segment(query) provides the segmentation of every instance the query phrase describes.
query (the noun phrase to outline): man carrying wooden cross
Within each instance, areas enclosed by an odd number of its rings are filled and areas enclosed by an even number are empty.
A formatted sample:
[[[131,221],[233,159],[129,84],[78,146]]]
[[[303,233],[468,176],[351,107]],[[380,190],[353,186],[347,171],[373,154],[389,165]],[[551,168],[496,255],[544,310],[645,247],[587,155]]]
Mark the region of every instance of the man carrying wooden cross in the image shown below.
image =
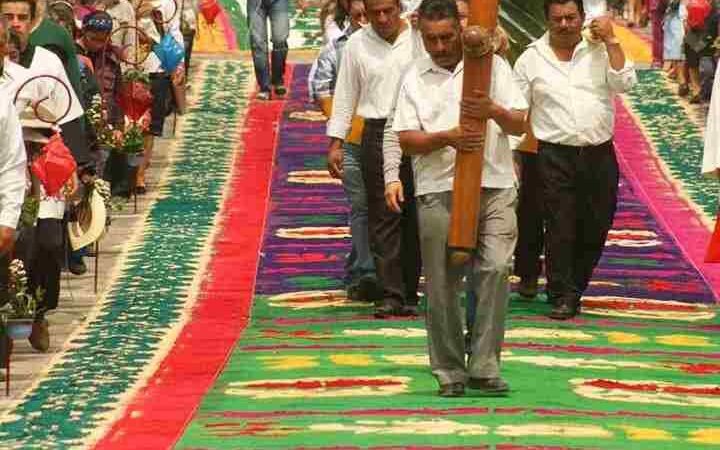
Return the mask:
[[[510,388],[500,377],[500,350],[504,336],[504,324],[509,294],[509,276],[516,239],[516,183],[508,134],[523,134],[527,104],[515,82],[511,67],[499,55],[492,58],[492,82],[488,93],[476,90],[475,97],[462,100],[462,115],[488,121],[485,130],[472,132],[459,127],[464,61],[457,6],[453,0],[424,0],[418,10],[419,26],[425,48],[430,56],[416,61],[409,70],[400,88],[393,128],[398,134],[403,152],[412,156],[421,246],[426,281],[427,307],[426,321],[431,368],[440,385],[439,395],[446,397],[462,396],[466,386],[493,394],[504,393]],[[465,268],[451,264],[448,237],[454,177],[456,149],[484,148],[484,166],[482,172],[482,190],[477,247],[472,259],[474,288],[478,302],[473,334],[473,352],[466,366],[462,313],[458,297]],[[492,52],[492,34],[488,33],[482,47]]]

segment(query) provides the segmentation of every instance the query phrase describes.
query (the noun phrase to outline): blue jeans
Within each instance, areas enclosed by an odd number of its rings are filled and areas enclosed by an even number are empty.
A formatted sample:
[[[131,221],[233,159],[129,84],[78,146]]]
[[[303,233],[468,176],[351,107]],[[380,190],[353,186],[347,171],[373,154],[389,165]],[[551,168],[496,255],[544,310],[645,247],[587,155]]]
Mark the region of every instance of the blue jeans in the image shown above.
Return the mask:
[[[285,63],[288,51],[289,23],[288,0],[247,0],[248,25],[250,32],[250,43],[256,78],[261,91],[270,92],[271,85],[279,86],[284,84],[283,76],[285,68]],[[271,67],[268,60],[268,38],[267,25],[268,17],[270,21],[271,39],[273,45],[271,57]]]
[[[365,275],[375,275],[375,268],[373,258],[370,251],[368,225],[368,210],[366,192],[361,170],[360,158],[362,150],[360,146],[344,142],[343,148],[344,152],[343,163],[343,187],[351,205],[350,218],[350,225],[352,246],[351,263],[349,268],[350,282],[355,282]]]

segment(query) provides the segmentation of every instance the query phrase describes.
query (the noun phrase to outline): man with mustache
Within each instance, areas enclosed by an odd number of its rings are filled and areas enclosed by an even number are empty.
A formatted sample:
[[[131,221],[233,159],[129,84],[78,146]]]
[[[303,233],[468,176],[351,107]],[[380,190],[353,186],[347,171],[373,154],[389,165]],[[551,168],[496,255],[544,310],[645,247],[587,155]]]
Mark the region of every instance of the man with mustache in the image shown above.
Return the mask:
[[[637,81],[632,63],[626,58],[618,40],[614,35],[611,21],[606,17],[595,18],[589,25],[592,40],[584,39],[581,32],[585,18],[582,0],[545,0],[544,7],[548,31],[529,46],[515,63],[516,78],[530,106],[530,122],[533,133],[538,140],[538,165],[543,191],[546,234],[546,265],[548,299],[554,305],[550,318],[562,320],[572,318],[580,312],[580,299],[600,258],[616,209],[619,174],[612,140],[614,123],[614,95],[630,89]]]
[[[488,92],[479,92],[462,102],[462,115],[488,120],[485,132],[464,130],[459,126],[464,67],[458,8],[454,0],[424,0],[418,9],[418,23],[425,49],[431,57],[418,60],[409,68],[399,92],[393,124],[403,151],[412,158],[423,264],[426,281],[427,306],[426,323],[431,370],[440,385],[439,396],[456,397],[464,394],[465,385],[486,394],[501,395],[509,390],[508,384],[500,378],[500,351],[504,337],[504,325],[509,293],[509,275],[517,232],[515,209],[517,195],[512,153],[508,136],[523,134],[527,103],[513,80],[512,68],[500,56],[494,55],[492,62],[492,83]],[[483,148],[482,192],[478,223],[477,249],[470,265],[472,275],[470,283],[477,302],[471,338],[472,354],[466,365],[463,325],[459,295],[465,268],[456,266],[450,261],[448,243],[456,149]]]
[[[334,178],[343,178],[343,142],[348,138],[353,115],[364,118],[361,164],[367,197],[369,237],[378,277],[383,289],[382,298],[376,305],[375,316],[381,318],[396,315],[415,315],[417,302],[417,289],[420,271],[420,258],[417,239],[417,223],[414,201],[408,200],[400,213],[391,210],[385,205],[383,167],[383,134],[386,122],[391,112],[401,78],[412,61],[423,54],[422,46],[408,22],[400,18],[401,8],[400,0],[365,0],[365,9],[370,25],[351,35],[344,49],[333,99],[332,114],[327,127],[327,134],[331,139],[328,151],[328,170]],[[407,158],[400,169],[400,176],[407,191],[405,197],[412,200],[412,172]]]

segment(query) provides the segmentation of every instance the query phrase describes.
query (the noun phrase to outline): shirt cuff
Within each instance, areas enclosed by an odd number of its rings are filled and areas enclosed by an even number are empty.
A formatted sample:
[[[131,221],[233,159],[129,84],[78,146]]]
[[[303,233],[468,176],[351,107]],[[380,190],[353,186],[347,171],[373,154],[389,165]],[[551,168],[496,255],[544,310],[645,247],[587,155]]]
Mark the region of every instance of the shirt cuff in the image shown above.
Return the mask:
[[[625,61],[625,65],[619,70],[615,70],[610,66],[608,67],[608,71],[610,74],[617,75],[623,75],[629,72],[634,70],[634,64],[631,60],[626,57]]]
[[[384,181],[385,185],[395,182],[401,182],[400,178],[399,173],[400,172],[399,167],[394,167],[386,168],[384,172]]]
[[[328,137],[335,138],[342,140],[345,140],[350,128],[350,124],[339,124],[331,120],[328,122],[327,127],[326,134]]]

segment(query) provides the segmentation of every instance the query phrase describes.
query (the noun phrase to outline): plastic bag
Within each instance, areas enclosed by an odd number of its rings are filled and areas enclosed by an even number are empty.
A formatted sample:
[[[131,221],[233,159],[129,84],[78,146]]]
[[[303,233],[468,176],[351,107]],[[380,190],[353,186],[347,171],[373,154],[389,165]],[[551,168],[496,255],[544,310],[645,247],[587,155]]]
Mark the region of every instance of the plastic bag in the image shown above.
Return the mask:
[[[217,17],[221,10],[220,6],[217,0],[203,0],[199,6],[199,10],[205,20],[207,24],[212,25]]]
[[[153,47],[153,51],[160,61],[162,67],[165,72],[169,73],[173,72],[184,58],[185,50],[169,33],[163,36],[160,42]]]
[[[128,82],[123,82],[118,89],[117,100],[118,105],[126,115],[134,121],[139,120],[145,112],[149,110],[152,105],[153,98],[150,89],[145,83],[138,81],[130,81]]]
[[[48,142],[42,149],[42,153],[32,162],[31,168],[32,172],[40,180],[48,196],[54,196],[61,190],[63,186],[70,178],[77,167],[75,160],[59,134],[55,133]]]

